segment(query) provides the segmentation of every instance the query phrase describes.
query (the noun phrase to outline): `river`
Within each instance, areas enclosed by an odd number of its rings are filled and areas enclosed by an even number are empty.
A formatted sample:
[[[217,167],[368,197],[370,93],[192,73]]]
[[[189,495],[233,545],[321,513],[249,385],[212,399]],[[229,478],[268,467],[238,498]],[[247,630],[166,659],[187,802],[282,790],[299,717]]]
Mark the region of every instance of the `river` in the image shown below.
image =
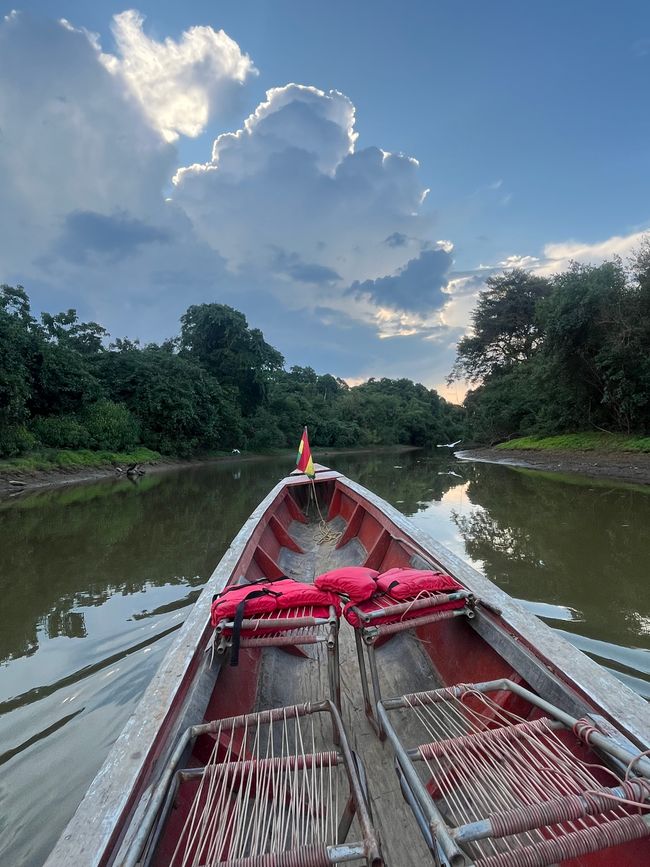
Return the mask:
[[[286,461],[226,463],[145,476],[136,484],[121,478],[22,495],[0,503],[0,862],[3,867],[40,867],[135,706],[191,605],[237,530],[263,496],[291,468]],[[384,497],[428,533],[484,571],[487,576],[634,689],[650,699],[650,588],[647,572],[650,549],[650,490],[485,464],[459,462],[445,453],[410,452],[398,454],[339,456],[332,461],[338,469]]]

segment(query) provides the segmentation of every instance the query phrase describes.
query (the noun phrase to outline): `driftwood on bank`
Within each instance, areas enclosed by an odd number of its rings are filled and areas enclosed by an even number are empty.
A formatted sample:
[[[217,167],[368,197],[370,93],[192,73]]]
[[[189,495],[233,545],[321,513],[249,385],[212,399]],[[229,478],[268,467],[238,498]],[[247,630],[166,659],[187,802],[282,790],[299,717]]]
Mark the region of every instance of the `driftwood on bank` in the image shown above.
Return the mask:
[[[145,470],[140,463],[134,463],[127,466],[126,470],[120,466],[115,466],[115,473],[118,475],[126,474],[128,477],[133,478],[138,476],[142,476],[145,474]]]

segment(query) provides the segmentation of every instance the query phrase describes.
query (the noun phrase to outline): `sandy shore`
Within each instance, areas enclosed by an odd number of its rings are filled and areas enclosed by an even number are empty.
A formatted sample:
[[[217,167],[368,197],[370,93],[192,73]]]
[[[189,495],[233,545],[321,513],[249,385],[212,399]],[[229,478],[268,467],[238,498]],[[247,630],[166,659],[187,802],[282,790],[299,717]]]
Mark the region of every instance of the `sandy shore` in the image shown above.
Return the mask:
[[[650,485],[650,453],[584,451],[503,450],[491,448],[483,448],[457,452],[456,456],[461,459],[503,464],[541,470],[583,475],[595,478],[610,478],[632,483]]]

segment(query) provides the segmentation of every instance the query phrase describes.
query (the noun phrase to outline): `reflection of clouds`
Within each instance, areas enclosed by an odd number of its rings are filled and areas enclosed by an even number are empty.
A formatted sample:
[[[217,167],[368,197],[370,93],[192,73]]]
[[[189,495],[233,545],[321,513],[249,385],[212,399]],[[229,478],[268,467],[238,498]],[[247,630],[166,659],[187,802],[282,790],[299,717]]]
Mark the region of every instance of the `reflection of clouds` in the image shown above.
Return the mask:
[[[467,492],[469,485],[469,481],[464,481],[456,484],[444,493],[440,501],[446,505],[457,507],[461,507],[465,505],[467,501]]]

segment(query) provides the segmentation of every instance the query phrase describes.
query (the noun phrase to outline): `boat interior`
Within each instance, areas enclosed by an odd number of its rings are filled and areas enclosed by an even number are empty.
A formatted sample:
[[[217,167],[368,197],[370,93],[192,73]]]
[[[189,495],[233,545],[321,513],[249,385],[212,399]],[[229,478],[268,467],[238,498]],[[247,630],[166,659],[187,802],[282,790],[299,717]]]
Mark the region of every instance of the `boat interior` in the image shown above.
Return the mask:
[[[210,675],[185,738],[169,761],[158,800],[149,804],[150,823],[143,820],[132,863],[154,867],[236,867],[291,867],[339,863],[404,866],[432,864],[502,866],[556,864],[598,866],[650,863],[647,812],[650,785],[641,758],[633,768],[626,759],[640,748],[619,735],[575,692],[505,633],[498,615],[466,592],[456,607],[441,612],[435,598],[419,597],[416,604],[379,621],[367,619],[356,629],[345,619],[303,609],[293,612],[297,622],[244,622],[236,667],[230,664],[232,649],[227,633],[207,632]],[[299,479],[284,486],[248,541],[231,576],[234,583],[289,577],[309,584],[320,574],[342,567],[366,566],[381,572],[399,567],[447,571],[368,501],[336,480],[336,474],[322,474],[313,485]]]

